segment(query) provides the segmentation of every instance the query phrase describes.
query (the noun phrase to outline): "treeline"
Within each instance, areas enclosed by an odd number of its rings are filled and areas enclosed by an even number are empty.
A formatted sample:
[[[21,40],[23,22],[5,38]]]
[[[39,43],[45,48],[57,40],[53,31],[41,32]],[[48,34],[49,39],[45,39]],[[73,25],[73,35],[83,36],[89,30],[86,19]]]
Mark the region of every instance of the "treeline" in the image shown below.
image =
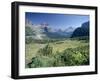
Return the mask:
[[[41,44],[52,43],[56,42],[57,43],[62,43],[62,41],[67,40],[76,40],[81,41],[79,40],[83,41],[81,40],[88,42],[89,42],[89,36],[82,36],[80,37],[67,38],[57,39],[40,39],[42,40],[38,39],[33,39],[32,37],[28,37],[28,39],[26,36],[25,41],[26,44],[35,43]]]
[[[25,36],[30,36],[35,35],[34,30],[33,32],[32,28],[28,27],[25,27]]]
[[[67,39],[42,39],[40,40],[40,39],[34,39],[32,37],[29,37],[29,38],[25,38],[25,42],[26,44],[30,44],[30,43],[38,43],[38,44],[54,43],[54,42],[62,41]],[[68,38],[67,38],[68,39]]]
[[[89,36],[82,36],[80,37],[74,37],[69,39],[74,40],[78,40],[79,41],[88,43],[89,41]]]

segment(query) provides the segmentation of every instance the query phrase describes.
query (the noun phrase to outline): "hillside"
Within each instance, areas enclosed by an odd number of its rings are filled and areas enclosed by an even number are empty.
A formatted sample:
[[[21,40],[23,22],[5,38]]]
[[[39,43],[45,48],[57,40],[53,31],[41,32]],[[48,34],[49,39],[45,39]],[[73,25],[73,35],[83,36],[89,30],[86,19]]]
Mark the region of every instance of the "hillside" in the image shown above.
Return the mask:
[[[84,23],[83,23],[81,27],[79,27],[76,29],[75,30],[72,35],[72,37],[76,37],[85,36],[89,36],[89,21]]]

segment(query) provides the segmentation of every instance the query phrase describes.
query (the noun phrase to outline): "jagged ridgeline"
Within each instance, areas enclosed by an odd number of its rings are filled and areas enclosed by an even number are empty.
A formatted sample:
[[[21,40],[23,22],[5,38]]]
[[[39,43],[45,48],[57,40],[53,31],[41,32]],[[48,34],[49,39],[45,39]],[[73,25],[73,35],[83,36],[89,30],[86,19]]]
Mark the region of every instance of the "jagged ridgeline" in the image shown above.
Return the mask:
[[[50,39],[54,38],[52,39],[66,38],[80,37],[83,36],[89,36],[89,21],[82,24],[81,27],[77,27],[76,29],[72,27],[68,27],[68,28],[64,30],[58,29],[54,29],[47,25],[49,24],[45,23],[36,25],[38,24],[32,24],[32,22],[28,20],[27,21],[25,27],[25,32],[26,38],[32,37],[34,39]]]
[[[32,22],[28,20],[26,20],[25,31],[26,38],[32,37],[34,39],[56,39],[63,38],[67,38],[71,37],[72,34],[75,29],[76,28],[70,27],[66,28],[65,30],[59,29],[53,29],[53,28],[49,26],[50,25],[46,23],[38,24],[32,24]]]

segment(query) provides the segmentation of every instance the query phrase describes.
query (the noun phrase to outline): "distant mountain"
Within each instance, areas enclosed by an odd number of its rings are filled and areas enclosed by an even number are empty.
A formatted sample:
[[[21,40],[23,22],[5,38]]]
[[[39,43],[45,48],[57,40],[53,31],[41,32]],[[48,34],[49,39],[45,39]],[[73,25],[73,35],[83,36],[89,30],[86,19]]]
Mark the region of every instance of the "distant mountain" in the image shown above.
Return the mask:
[[[66,38],[71,37],[73,32],[75,29],[72,27],[68,27],[68,28],[64,30],[60,29],[55,29],[51,27],[48,26],[44,26],[40,24],[32,24],[32,22],[28,20],[26,20],[25,25],[25,33],[26,37],[31,37],[35,39],[49,39],[47,38],[52,39],[53,37],[53,39],[57,38],[56,39],[62,38]]]
[[[85,36],[89,36],[89,21],[84,23],[83,23],[81,27],[79,27],[76,29],[75,30],[72,35],[71,37],[76,37]]]
[[[68,28],[63,31],[66,32],[72,32],[76,29],[72,27],[68,27]]]

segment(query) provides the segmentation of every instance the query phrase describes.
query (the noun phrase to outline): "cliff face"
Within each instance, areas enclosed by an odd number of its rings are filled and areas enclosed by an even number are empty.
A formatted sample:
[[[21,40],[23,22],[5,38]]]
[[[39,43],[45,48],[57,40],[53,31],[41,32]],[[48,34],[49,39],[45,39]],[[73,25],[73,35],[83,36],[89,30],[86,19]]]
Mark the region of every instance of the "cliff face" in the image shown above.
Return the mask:
[[[76,28],[72,35],[72,37],[76,37],[85,36],[89,36],[89,21],[84,23],[83,23],[81,27]]]

